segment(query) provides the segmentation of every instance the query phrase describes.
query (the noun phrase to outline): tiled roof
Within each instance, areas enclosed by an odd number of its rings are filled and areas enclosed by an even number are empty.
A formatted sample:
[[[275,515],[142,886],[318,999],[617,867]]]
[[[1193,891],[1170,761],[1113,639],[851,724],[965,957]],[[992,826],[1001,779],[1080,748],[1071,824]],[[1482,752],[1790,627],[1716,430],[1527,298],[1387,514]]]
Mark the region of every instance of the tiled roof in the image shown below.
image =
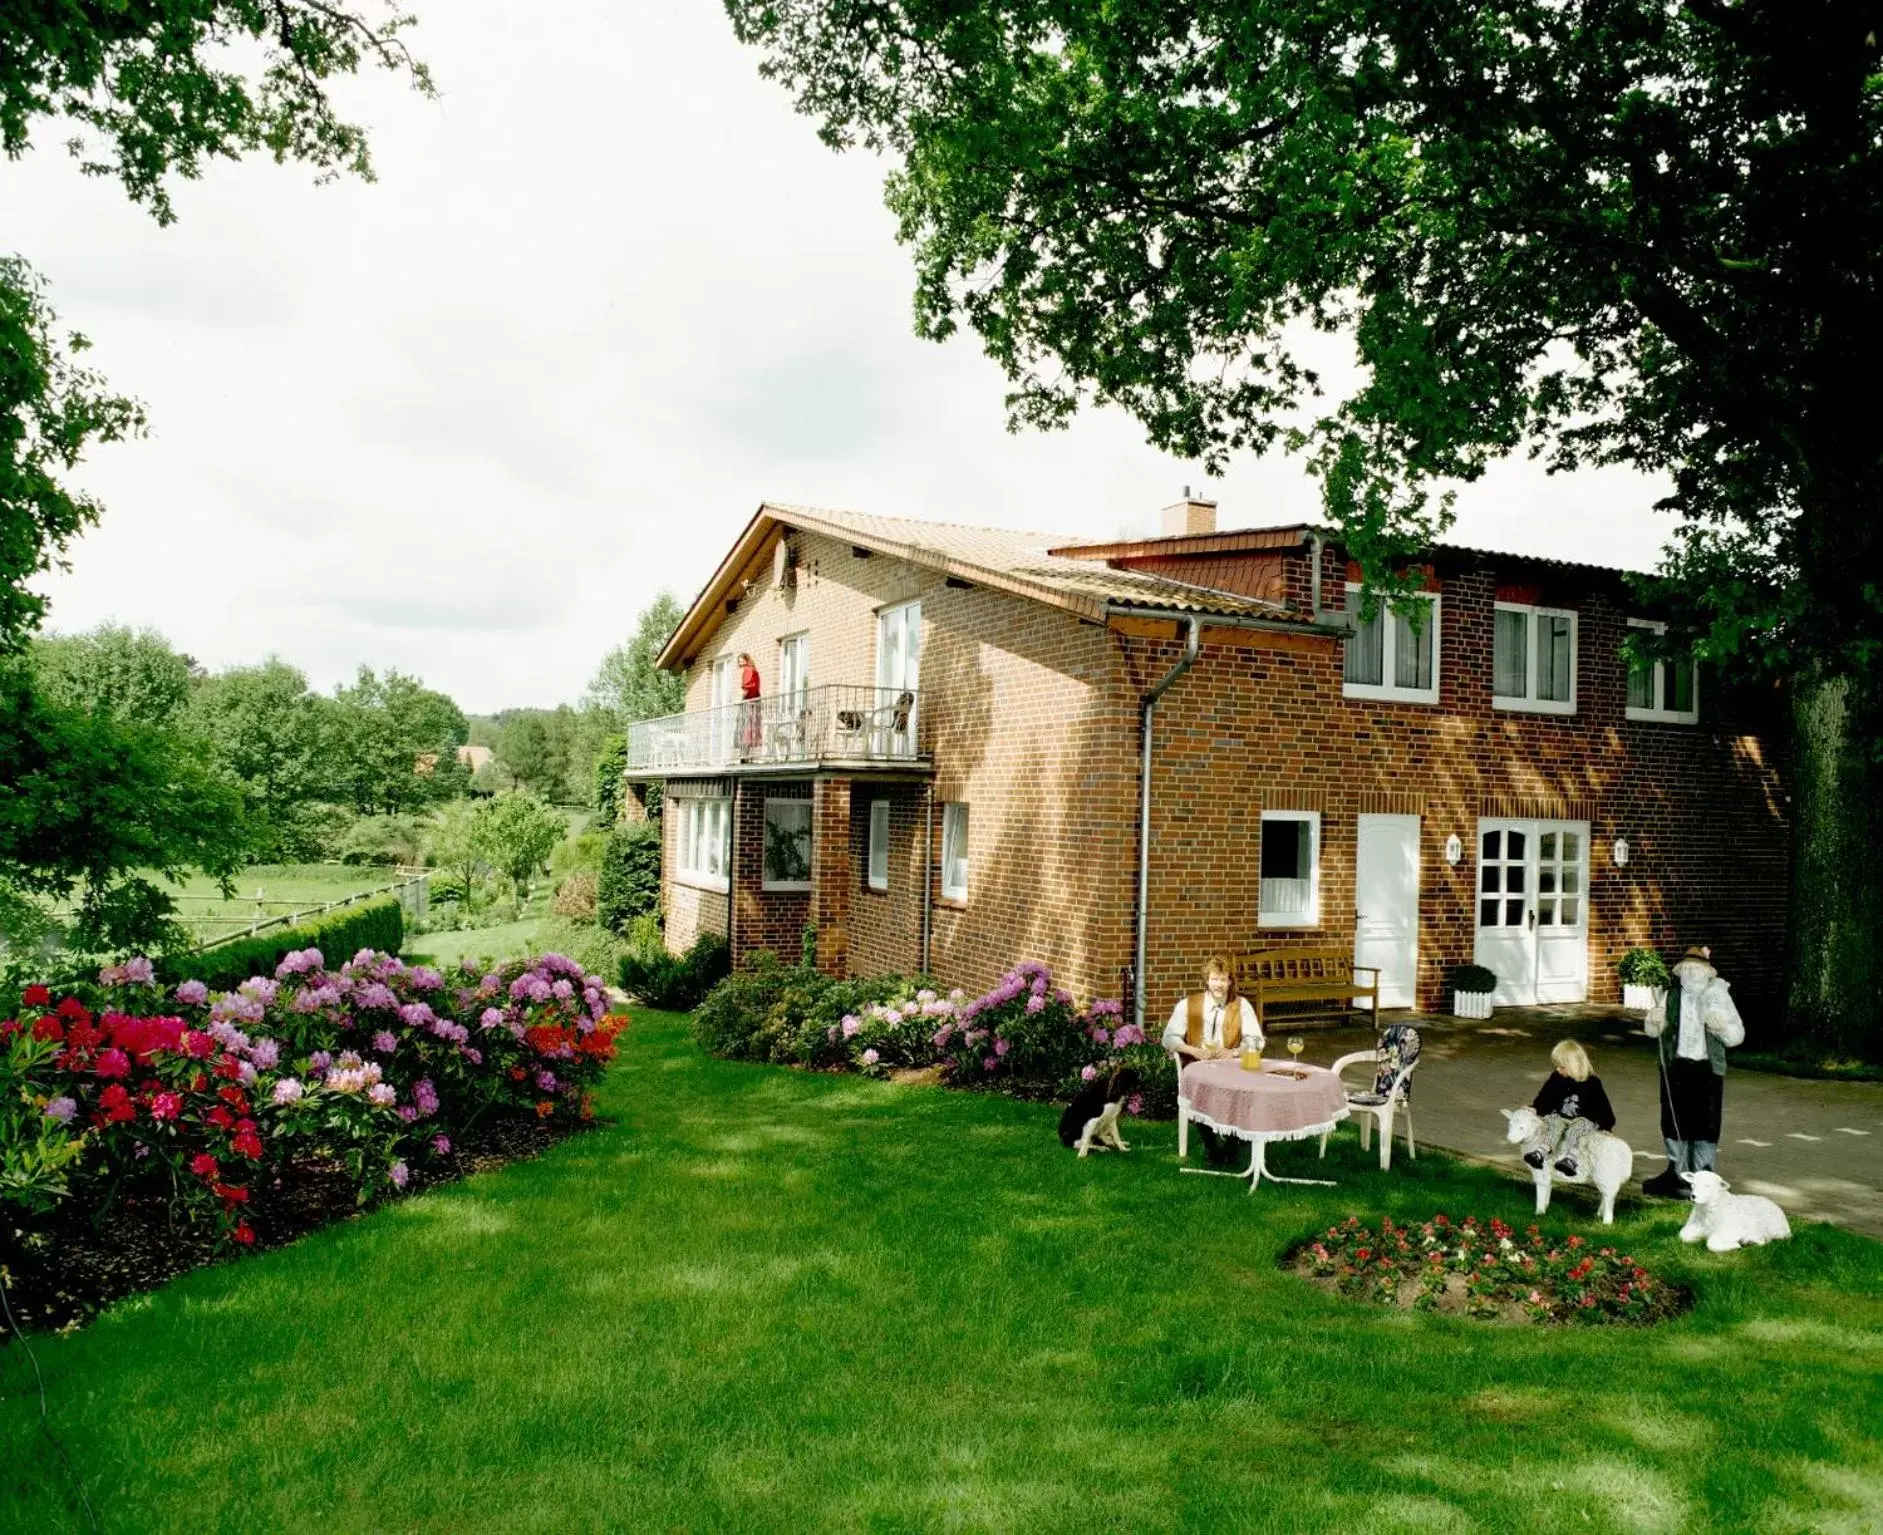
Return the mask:
[[[1314,627],[1275,602],[1050,552],[1077,541],[1069,536],[897,518],[848,511],[764,503],[689,609],[662,651],[657,664],[670,667],[686,664],[723,614],[722,604],[736,583],[753,572],[779,527],[788,526],[818,533],[992,589],[1008,591],[1100,622],[1113,606],[1188,613]]]
[[[781,520],[924,565],[943,565],[971,580],[976,573],[988,585],[1031,589],[1028,594],[1091,607],[1091,617],[1100,616],[1106,603],[1231,616],[1279,617],[1285,611],[1280,604],[1050,552],[1076,542],[1067,536],[888,517],[844,511],[768,504],[765,508]]]

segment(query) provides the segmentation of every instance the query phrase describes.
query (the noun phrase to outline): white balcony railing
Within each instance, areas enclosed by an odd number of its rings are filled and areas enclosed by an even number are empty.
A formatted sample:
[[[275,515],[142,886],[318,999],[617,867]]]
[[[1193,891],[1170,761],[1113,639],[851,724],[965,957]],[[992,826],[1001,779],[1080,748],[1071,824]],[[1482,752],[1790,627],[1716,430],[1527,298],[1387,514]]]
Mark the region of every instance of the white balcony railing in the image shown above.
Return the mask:
[[[823,685],[793,692],[630,724],[627,734],[627,772],[636,773],[719,771],[735,767],[831,761],[889,762],[918,760],[923,754],[920,696],[917,691],[850,685]]]

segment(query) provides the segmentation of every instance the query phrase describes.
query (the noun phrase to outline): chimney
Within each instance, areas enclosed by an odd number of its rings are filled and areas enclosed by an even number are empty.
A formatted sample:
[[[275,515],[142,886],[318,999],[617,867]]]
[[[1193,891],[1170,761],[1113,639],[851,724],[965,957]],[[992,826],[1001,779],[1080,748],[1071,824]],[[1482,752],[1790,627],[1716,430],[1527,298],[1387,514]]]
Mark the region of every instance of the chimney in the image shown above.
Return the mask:
[[[1195,536],[1213,534],[1217,529],[1217,502],[1192,496],[1191,487],[1186,486],[1181,500],[1164,508],[1162,514],[1162,535],[1166,537]]]

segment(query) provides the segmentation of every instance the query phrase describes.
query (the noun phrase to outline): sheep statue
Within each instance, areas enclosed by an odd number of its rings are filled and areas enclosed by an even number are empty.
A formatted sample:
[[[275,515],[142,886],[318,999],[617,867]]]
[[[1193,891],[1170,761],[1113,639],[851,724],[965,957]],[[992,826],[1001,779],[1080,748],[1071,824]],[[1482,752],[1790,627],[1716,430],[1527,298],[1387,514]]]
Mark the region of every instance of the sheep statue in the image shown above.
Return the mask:
[[[1600,1221],[1612,1225],[1616,1193],[1633,1173],[1633,1153],[1628,1144],[1610,1132],[1592,1131],[1582,1143],[1578,1172],[1573,1177],[1558,1172],[1547,1155],[1532,1173],[1536,1188],[1536,1214],[1543,1215],[1549,1207],[1552,1181],[1594,1185],[1600,1196]],[[1544,1120],[1530,1107],[1501,1111],[1507,1121],[1507,1142],[1521,1144],[1539,1140],[1544,1134]]]
[[[1772,1200],[1761,1196],[1732,1194],[1728,1184],[1711,1170],[1682,1175],[1692,1188],[1693,1212],[1680,1234],[1682,1241],[1690,1243],[1704,1240],[1709,1250],[1717,1253],[1789,1238],[1791,1233],[1786,1215]]]

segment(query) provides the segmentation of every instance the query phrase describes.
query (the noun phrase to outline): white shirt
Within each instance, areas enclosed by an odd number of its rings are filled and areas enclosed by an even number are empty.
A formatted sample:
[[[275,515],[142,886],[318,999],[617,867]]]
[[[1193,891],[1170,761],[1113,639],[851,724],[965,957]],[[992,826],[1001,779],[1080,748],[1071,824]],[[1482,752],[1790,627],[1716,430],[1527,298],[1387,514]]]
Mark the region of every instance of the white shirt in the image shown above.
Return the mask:
[[[1676,1057],[1699,1061],[1707,1058],[1705,1034],[1714,1033],[1728,1048],[1740,1045],[1744,1038],[1744,1024],[1730,994],[1729,984],[1707,967],[1685,961],[1674,969],[1681,994]],[[1659,991],[1644,1021],[1644,1033],[1657,1038],[1666,1027],[1667,992]]]
[[[1221,1047],[1223,1042],[1222,1020],[1227,1006],[1206,992],[1203,1007],[1203,1041],[1206,1046]],[[1185,1044],[1188,1026],[1188,997],[1183,997],[1174,1007],[1162,1036],[1161,1043],[1166,1050],[1174,1050],[1178,1045]],[[1258,1049],[1265,1047],[1265,1040],[1251,1005],[1246,998],[1237,998],[1241,1011],[1241,1027],[1244,1040],[1252,1040]]]

